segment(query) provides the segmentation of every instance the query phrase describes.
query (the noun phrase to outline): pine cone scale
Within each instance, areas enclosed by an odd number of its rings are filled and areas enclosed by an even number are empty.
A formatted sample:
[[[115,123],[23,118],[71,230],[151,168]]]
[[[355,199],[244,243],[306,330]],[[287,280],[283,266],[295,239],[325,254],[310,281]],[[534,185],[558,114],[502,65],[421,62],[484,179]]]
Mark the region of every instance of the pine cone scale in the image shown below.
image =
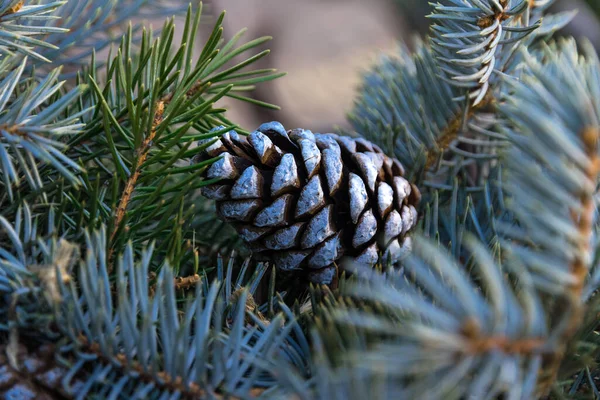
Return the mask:
[[[288,191],[300,188],[300,181],[294,156],[289,153],[283,156],[280,163],[276,168],[273,175],[273,180],[270,188],[272,197],[276,197]]]
[[[314,214],[320,210],[325,204],[325,196],[322,188],[321,179],[319,175],[314,176],[302,190],[296,207],[295,216],[296,219],[301,219]]]
[[[314,134],[308,130],[296,129],[288,132],[278,123],[265,124],[245,138],[232,131],[224,134],[221,139],[207,148],[196,162],[217,156],[223,157],[208,168],[206,178],[223,180],[202,189],[203,195],[217,201],[217,211],[222,218],[232,223],[251,250],[261,258],[271,260],[282,270],[308,269],[312,281],[328,284],[337,270],[336,264],[348,262],[372,265],[385,255],[395,262],[410,249],[410,240],[405,236],[417,222],[415,207],[419,200],[418,190],[402,176],[404,169],[398,161],[388,157],[376,146],[361,138],[340,137],[334,134]]]

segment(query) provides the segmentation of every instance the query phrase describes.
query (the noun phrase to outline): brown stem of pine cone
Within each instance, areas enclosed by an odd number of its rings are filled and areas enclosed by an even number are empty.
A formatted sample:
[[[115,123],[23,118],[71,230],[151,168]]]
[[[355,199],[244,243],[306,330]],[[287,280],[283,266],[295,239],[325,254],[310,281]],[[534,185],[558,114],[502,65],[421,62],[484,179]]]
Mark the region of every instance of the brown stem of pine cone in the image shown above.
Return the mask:
[[[560,337],[560,346],[545,362],[546,366],[541,371],[547,371],[540,381],[539,392],[544,396],[548,395],[556,379],[569,343],[581,325],[584,317],[585,305],[582,299],[583,290],[588,271],[587,259],[583,255],[590,253],[590,240],[593,233],[593,216],[595,211],[594,196],[589,193],[585,193],[580,196],[580,201],[583,210],[581,214],[572,213],[573,221],[577,224],[581,239],[578,253],[570,269],[572,275],[576,278],[576,282],[568,288],[566,306],[559,305],[561,313],[569,313],[569,324]],[[584,143],[586,153],[591,161],[589,169],[586,171],[586,175],[592,182],[596,182],[600,176],[600,158],[597,152],[598,141],[600,137],[600,127],[589,127],[584,130],[582,139]]]

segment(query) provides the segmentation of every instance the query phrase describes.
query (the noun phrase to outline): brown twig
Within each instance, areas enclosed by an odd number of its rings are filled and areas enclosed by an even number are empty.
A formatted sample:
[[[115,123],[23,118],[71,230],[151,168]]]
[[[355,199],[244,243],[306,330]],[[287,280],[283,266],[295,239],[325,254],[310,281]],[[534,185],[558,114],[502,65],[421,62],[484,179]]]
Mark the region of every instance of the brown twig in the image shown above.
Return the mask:
[[[502,12],[497,12],[493,15],[487,16],[480,19],[477,24],[480,28],[487,28],[491,26],[498,20],[501,22],[506,20],[512,17],[505,12],[507,11],[500,11]],[[508,0],[500,0],[500,4],[506,10],[508,4]]]
[[[482,102],[476,106],[470,107],[467,111],[458,113],[450,122],[438,139],[434,148],[432,148],[426,152],[425,172],[431,170],[435,165],[440,157],[452,144],[458,137],[465,119],[468,120],[473,117],[476,112],[487,107],[493,103],[494,99],[493,95],[488,94]]]
[[[427,151],[426,158],[425,171],[430,170],[437,162],[440,155],[444,153],[454,141],[458,138],[458,134],[461,128],[464,115],[465,114],[459,113],[448,125],[437,141],[437,146]],[[466,117],[470,119],[470,116]]]
[[[109,270],[112,270],[112,259],[115,245],[114,241],[126,214],[127,208],[142,170],[142,166],[146,159],[149,153],[156,135],[156,130],[164,118],[164,110],[173,99],[174,93],[171,92],[165,95],[156,103],[151,130],[140,146],[137,150],[137,156],[133,173],[127,181],[116,209],[112,232],[110,238],[111,245],[109,253]],[[211,84],[210,82],[196,81],[186,93],[186,97],[191,97],[197,94],[199,90],[204,90]]]
[[[262,322],[267,325],[271,322],[259,311],[258,306],[255,301],[253,296],[248,292],[247,294],[245,307],[247,312],[253,314]],[[230,303],[237,303],[242,293],[246,289],[242,287],[233,292],[230,299]],[[249,317],[246,321],[248,323],[252,323],[252,321]]]
[[[176,290],[181,290],[188,289],[194,286],[199,282],[201,281],[201,276],[197,274],[196,274],[184,277],[178,277],[174,278],[174,285]]]
[[[51,373],[60,377],[65,376],[69,371],[62,366],[56,363],[55,355],[59,350],[55,344],[36,345],[29,348],[20,343],[16,352],[18,359],[18,366],[12,366],[5,354],[7,353],[7,345],[0,346],[0,365],[5,366],[3,373],[3,380],[0,380],[0,397],[15,387],[27,388],[36,394],[36,399],[45,400],[63,399],[72,398],[64,390],[61,379],[47,379],[47,374]],[[142,365],[136,361],[130,362],[125,355],[120,353],[113,357],[108,356],[103,353],[98,343],[90,342],[85,336],[81,335],[77,339],[79,349],[87,353],[96,355],[98,360],[115,365],[123,371],[135,371],[142,381],[155,384],[172,392],[180,392],[185,399],[192,399],[207,398],[208,392],[195,383],[184,384],[182,377],[173,377],[161,371],[156,374],[162,381],[159,385],[153,373],[145,371]],[[86,378],[84,367],[72,379],[72,384],[83,384]],[[225,398],[236,400],[237,397],[211,392],[209,397],[218,399]],[[249,397],[259,397],[265,389],[255,388],[250,390]]]
[[[115,218],[114,229],[111,235],[111,241],[114,240],[121,222],[125,215],[126,210],[136,185],[138,179],[141,173],[141,168],[147,157],[152,146],[152,143],[155,136],[158,125],[162,122],[165,104],[163,101],[159,101],[156,105],[153,120],[152,128],[149,135],[145,138],[137,152],[137,156],[135,165],[134,172],[128,179],[124,189],[116,211]]]
[[[165,105],[165,101],[159,100],[156,104],[154,113],[152,126],[150,131],[137,150],[137,155],[134,170],[127,181],[115,213],[113,228],[110,238],[111,246],[109,253],[109,273],[112,269],[112,260],[114,249],[114,241],[119,230],[136,185],[141,173],[141,168],[149,153],[158,127],[163,120]]]
[[[479,354],[497,350],[510,354],[529,355],[543,352],[543,346],[547,343],[544,338],[511,339],[505,336],[486,336],[482,334],[479,324],[473,319],[468,319],[462,328],[462,333],[467,339],[468,343],[468,347],[467,351],[472,354]]]
[[[186,93],[186,97],[191,97],[197,94],[199,92],[198,91],[206,89],[207,87],[211,85],[211,82],[196,81]],[[174,93],[169,93],[167,94],[161,98],[160,102],[164,103],[165,105],[170,103],[174,95]]]
[[[24,5],[24,0],[21,0],[18,2],[13,6],[8,9],[1,15],[0,14],[0,18],[5,16],[14,14],[20,11]]]
[[[159,372],[155,374],[151,372],[146,371],[140,363],[134,360],[130,362],[125,355],[120,353],[113,357],[108,356],[103,353],[98,343],[88,341],[87,337],[80,335],[78,339],[79,344],[89,353],[94,354],[100,359],[113,365],[117,363],[123,371],[135,371],[141,380],[145,382],[158,384],[154,376],[159,376],[162,381],[159,385],[164,388],[172,392],[177,392],[181,393],[182,397],[186,399],[198,399],[207,397],[208,392],[195,383],[190,383],[186,384],[181,377],[174,377],[164,372]],[[210,397],[219,399],[226,397],[218,393],[211,392]],[[237,397],[227,396],[228,399],[237,399]]]

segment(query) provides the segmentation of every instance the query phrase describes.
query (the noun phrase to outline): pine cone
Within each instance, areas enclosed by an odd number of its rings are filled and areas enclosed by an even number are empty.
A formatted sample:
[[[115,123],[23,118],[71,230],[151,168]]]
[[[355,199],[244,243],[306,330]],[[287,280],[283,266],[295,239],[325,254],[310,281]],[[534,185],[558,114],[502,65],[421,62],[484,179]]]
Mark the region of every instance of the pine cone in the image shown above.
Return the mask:
[[[307,269],[311,280],[316,283],[331,283],[340,264],[352,262],[364,265],[375,265],[379,260],[396,262],[410,250],[410,238],[405,236],[418,222],[416,207],[420,199],[420,191],[403,177],[404,170],[400,162],[385,155],[379,147],[364,139],[339,136],[334,134],[315,134],[307,130],[297,129],[287,132],[279,122],[264,124],[246,138],[233,131],[228,132],[205,149],[194,161],[198,162],[218,156],[222,157],[205,171],[205,178],[219,181],[202,189],[203,196],[216,200],[219,216],[233,225],[252,251],[260,257],[272,261],[281,270]],[[208,145],[206,139],[199,144]]]

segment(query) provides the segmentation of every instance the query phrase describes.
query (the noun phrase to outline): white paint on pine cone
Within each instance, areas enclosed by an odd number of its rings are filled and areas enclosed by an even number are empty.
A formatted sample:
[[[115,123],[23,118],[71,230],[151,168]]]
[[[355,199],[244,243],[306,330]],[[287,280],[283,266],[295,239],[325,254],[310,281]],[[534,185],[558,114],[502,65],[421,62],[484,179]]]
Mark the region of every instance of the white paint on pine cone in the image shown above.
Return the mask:
[[[394,189],[396,193],[396,198],[397,202],[396,206],[399,210],[402,206],[404,199],[410,195],[411,191],[411,187],[408,181],[403,177],[399,176],[395,176],[393,182],[394,180]]]
[[[263,164],[266,162],[269,155],[274,149],[274,145],[270,138],[261,132],[255,131],[249,135],[248,140],[252,146],[256,153],[259,159]]]
[[[391,263],[396,263],[399,259],[400,254],[401,252],[401,248],[397,238],[388,245],[386,250],[384,254],[383,260],[384,262],[391,261]]]
[[[412,227],[415,221],[413,221],[413,214],[408,206],[403,206],[401,212],[402,219],[403,225],[402,233],[405,234]]]
[[[257,240],[269,232],[271,230],[267,228],[260,228],[252,226],[244,226],[240,228],[239,227],[238,232],[241,238],[247,242],[252,242]]]
[[[302,238],[301,245],[303,249],[311,248],[317,245],[334,234],[335,234],[331,221],[332,215],[333,205],[329,205],[322,210],[314,217],[310,220]]]
[[[401,260],[407,257],[412,251],[412,239],[410,236],[406,236],[408,237],[405,237],[401,245],[400,251],[398,255],[398,260]]]
[[[356,227],[355,233],[352,240],[352,245],[355,247],[359,247],[371,240],[377,232],[377,221],[371,209],[369,209],[363,213],[359,220],[358,224]]]
[[[379,255],[378,254],[378,249],[377,244],[373,243],[373,244],[366,248],[359,256],[355,258],[355,263],[359,265],[367,265],[371,266],[376,264],[378,260]]]
[[[361,171],[362,175],[366,180],[367,187],[374,193],[376,181],[378,174],[378,170],[376,169],[371,157],[363,153],[357,153],[352,156]]]
[[[224,145],[220,139],[217,139],[214,143],[205,148],[204,151],[207,154],[211,157],[215,157],[222,153],[225,149]],[[198,146],[201,146],[211,142],[215,140],[214,136],[213,138],[198,141]]]
[[[222,158],[213,163],[209,168],[207,172],[207,178],[212,179],[233,179],[238,176],[238,172],[234,164],[232,155],[228,153],[223,153]]]
[[[254,166],[250,166],[244,170],[244,171],[233,186],[230,195],[232,199],[244,199],[261,198],[263,189],[263,178],[258,169]]]
[[[372,143],[365,139],[361,137],[355,138],[355,140],[357,144],[357,150],[363,152],[373,152],[374,150]]]
[[[402,232],[403,227],[401,215],[398,211],[394,209],[389,214],[385,223],[384,230],[385,235],[384,240],[386,244],[395,237],[399,236]]]
[[[298,269],[300,265],[313,250],[303,250],[305,251],[300,251],[280,252],[273,254],[273,260],[275,264],[279,269],[284,270],[291,270]]]
[[[316,141],[314,134],[310,130],[300,129],[294,129],[290,131],[290,137],[294,140],[299,143],[302,139],[308,140],[312,142]]]
[[[292,201],[292,195],[288,194],[278,198],[270,205],[266,207],[257,214],[254,224],[259,227],[275,227],[287,225],[286,217]]]
[[[377,200],[378,204],[379,213],[382,219],[384,219],[391,209],[393,205],[394,194],[393,190],[390,185],[384,182],[380,182],[378,186]]]
[[[299,142],[300,147],[302,156],[309,179],[318,172],[321,160],[321,154],[315,142],[305,139],[301,139]]]
[[[358,220],[368,201],[368,196],[365,185],[361,177],[353,173],[350,173],[349,178],[349,187],[350,207],[350,211],[351,217],[353,224],[357,224]]]
[[[272,131],[276,133],[289,141],[290,141],[290,139],[284,127],[281,123],[276,121],[271,121],[273,122],[262,123],[257,130],[262,132],[271,131]]]
[[[206,197],[212,200],[224,200],[228,198],[231,187],[230,185],[217,184],[213,185],[205,186],[201,188],[201,194]]]
[[[331,264],[339,258],[339,252],[341,248],[340,233],[331,238],[327,240],[318,247],[308,261],[308,266],[311,268],[323,268]]]
[[[409,206],[411,217],[411,228],[408,229],[411,229],[415,226],[418,220],[418,213],[415,207],[411,204]]]
[[[273,175],[273,180],[271,186],[271,194],[274,198],[284,191],[289,188],[300,188],[300,181],[298,175],[297,166],[294,157],[291,153],[288,153],[283,156],[279,164],[276,168]]]
[[[333,264],[331,266],[317,270],[311,271],[310,276],[309,274],[309,279],[313,282],[321,284],[328,284],[332,282],[336,274],[336,268]]]
[[[382,169],[384,162],[384,155],[380,153],[372,152],[365,152],[366,155],[372,159],[370,160],[372,160],[376,170],[379,171]]]
[[[341,149],[339,145],[336,140],[337,135],[329,134],[319,134],[315,136],[316,138],[316,143],[318,147],[322,150],[329,149],[341,155]]]
[[[221,215],[227,219],[245,222],[248,222],[252,217],[255,211],[260,207],[261,203],[259,200],[248,200],[244,201],[230,201],[222,202],[219,206],[219,211]]]
[[[355,153],[356,151],[356,142],[352,139],[348,137],[344,136],[339,136],[338,135],[337,140],[340,146],[344,148],[347,152],[351,153]]]
[[[319,175],[315,175],[302,190],[298,201],[295,213],[295,218],[301,218],[313,214],[322,207],[324,206],[325,202],[321,181]]]
[[[327,148],[322,152],[323,156],[323,162],[330,196],[333,196],[340,188],[342,183],[343,163],[342,165],[341,153],[336,151],[331,148]]]
[[[264,241],[266,247],[273,250],[283,250],[291,248],[297,245],[298,240],[301,229],[304,225],[304,223],[298,223],[289,227],[281,229],[277,231],[272,235],[268,236]]]

